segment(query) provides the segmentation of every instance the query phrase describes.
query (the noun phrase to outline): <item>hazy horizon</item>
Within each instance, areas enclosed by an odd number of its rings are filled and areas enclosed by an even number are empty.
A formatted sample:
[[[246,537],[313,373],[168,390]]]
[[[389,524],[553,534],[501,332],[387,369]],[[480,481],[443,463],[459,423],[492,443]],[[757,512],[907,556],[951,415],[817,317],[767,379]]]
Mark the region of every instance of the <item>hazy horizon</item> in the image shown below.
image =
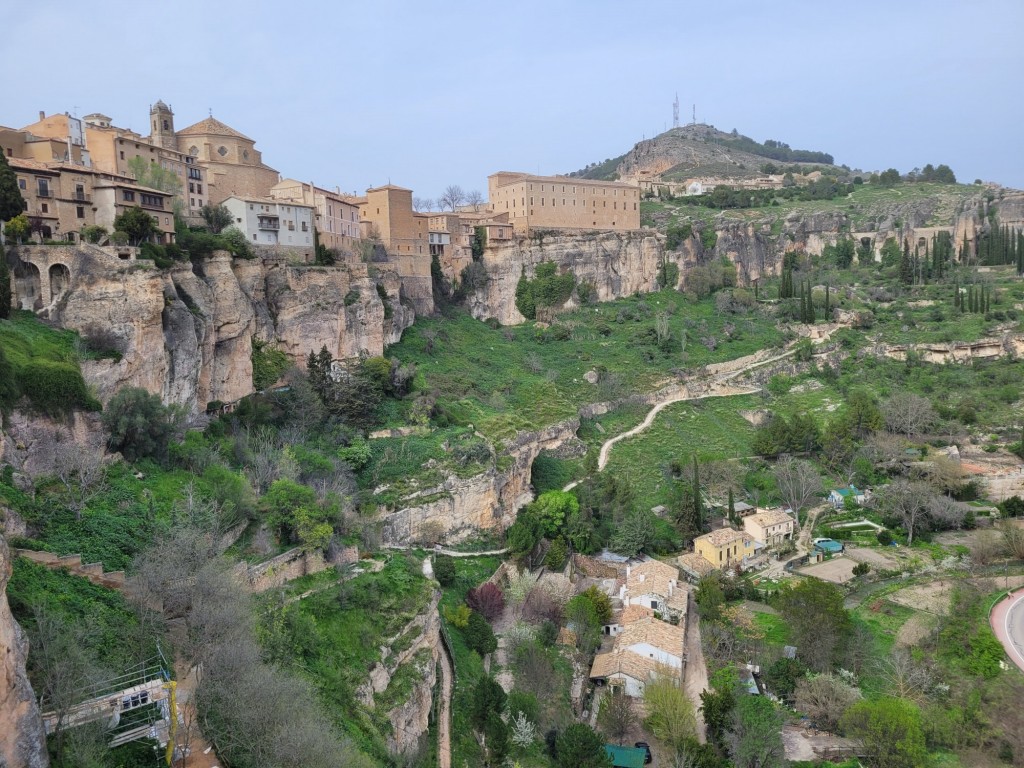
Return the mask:
[[[312,1],[270,9],[232,0],[153,7],[119,2],[68,8],[56,0],[40,0],[11,18],[1,60],[6,71],[32,75],[31,87],[9,88],[0,123],[18,128],[36,121],[39,112],[106,113],[116,125],[148,134],[148,105],[160,99],[172,105],[179,130],[210,114],[256,140],[265,162],[283,175],[352,192],[391,182],[412,188],[419,197],[436,198],[449,183],[486,193],[486,175],[501,170],[563,174],[618,155],[672,126],[672,102],[678,92],[682,124],[690,121],[694,104],[697,120],[762,141],[769,138],[834,155],[836,163],[866,170],[948,164],[966,184],[978,178],[1024,189],[1024,158],[1014,126],[1022,122],[1024,107],[1009,92],[1014,72],[1024,73],[1024,52],[1014,39],[1024,20],[1024,2],[987,0],[971,5],[909,0],[898,5],[869,0],[843,13],[826,4],[792,1],[770,5],[726,0],[712,7],[658,0],[631,7],[609,2],[523,2],[503,14],[466,1],[431,7],[401,2],[379,3],[371,8]],[[55,43],[40,46],[40,32]]]

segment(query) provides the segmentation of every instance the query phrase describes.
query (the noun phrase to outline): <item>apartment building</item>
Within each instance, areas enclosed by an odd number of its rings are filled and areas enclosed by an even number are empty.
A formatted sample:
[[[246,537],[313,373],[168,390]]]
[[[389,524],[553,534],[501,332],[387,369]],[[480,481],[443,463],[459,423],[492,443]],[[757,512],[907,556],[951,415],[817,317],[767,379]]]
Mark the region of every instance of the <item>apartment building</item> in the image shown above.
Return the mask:
[[[333,192],[296,179],[284,179],[271,187],[270,196],[278,200],[285,200],[312,207],[315,211],[315,221],[320,243],[325,247],[343,251],[352,250],[360,239],[360,218],[359,206],[338,191]]]
[[[694,551],[714,567],[720,569],[741,563],[747,558],[751,557],[755,554],[754,539],[749,533],[729,528],[722,528],[694,538]]]
[[[429,215],[415,212],[412,206],[412,190],[389,184],[382,187],[368,189],[365,197],[355,199],[360,209],[361,236],[365,238],[378,239],[391,255],[408,254],[429,256]]]
[[[537,176],[514,172],[498,172],[488,177],[490,210],[494,213],[506,213],[516,233],[527,233],[533,229],[602,230],[624,231],[640,229],[640,189],[634,185],[555,176]]]
[[[266,246],[280,246],[303,254],[311,261],[313,257],[313,235],[315,215],[313,206],[269,198],[246,198],[230,196],[221,203],[231,212],[235,226],[242,231],[253,245]]]

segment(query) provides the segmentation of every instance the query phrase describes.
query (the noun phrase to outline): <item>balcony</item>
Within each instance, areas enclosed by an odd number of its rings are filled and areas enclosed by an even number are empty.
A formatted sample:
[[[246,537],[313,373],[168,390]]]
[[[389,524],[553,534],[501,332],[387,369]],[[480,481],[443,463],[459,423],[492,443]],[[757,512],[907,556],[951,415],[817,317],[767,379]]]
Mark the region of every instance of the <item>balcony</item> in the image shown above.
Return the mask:
[[[271,230],[276,231],[280,229],[279,218],[275,217],[258,217],[258,228],[262,230]]]
[[[53,190],[49,188],[38,188],[37,191],[37,198],[53,198],[54,194]]]

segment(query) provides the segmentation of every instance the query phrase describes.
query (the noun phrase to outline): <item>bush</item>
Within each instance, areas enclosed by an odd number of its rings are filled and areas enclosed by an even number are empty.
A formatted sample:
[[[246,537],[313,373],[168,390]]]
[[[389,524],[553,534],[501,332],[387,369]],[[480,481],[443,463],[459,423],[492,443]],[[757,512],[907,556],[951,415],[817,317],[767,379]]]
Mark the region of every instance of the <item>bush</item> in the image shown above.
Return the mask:
[[[82,239],[87,243],[96,244],[107,234],[107,230],[105,227],[97,225],[87,225],[82,228],[80,232]]]
[[[669,226],[666,231],[666,250],[678,250],[685,240],[689,239],[692,235],[692,225],[688,223],[685,224]]]
[[[497,639],[485,617],[473,610],[469,615],[467,626],[462,630],[468,647],[476,652],[482,657],[497,650]]]
[[[290,361],[286,353],[269,343],[253,337],[251,354],[253,385],[254,389],[258,391],[263,390],[277,382],[288,368]]]
[[[219,236],[225,248],[236,258],[251,259],[255,256],[252,249],[244,233],[236,227],[228,227]]]
[[[537,308],[560,307],[571,297],[576,283],[574,274],[570,271],[558,275],[558,266],[553,262],[543,262],[537,265],[534,279],[530,280],[523,274],[520,278],[516,290],[516,307],[526,319],[536,319]]]
[[[503,592],[498,586],[490,582],[486,582],[477,587],[469,590],[466,597],[466,601],[470,608],[477,612],[492,622],[503,613],[505,602]]]
[[[181,419],[181,410],[172,406],[164,406],[159,396],[151,394],[140,388],[126,388],[117,392],[109,402],[103,416],[103,424],[109,433],[108,445],[112,451],[120,451],[127,461],[134,461],[146,457],[162,460],[166,457],[169,441],[177,430]]]
[[[112,245],[119,246],[127,245],[129,238],[128,233],[117,230],[110,235],[110,241]]]
[[[545,558],[544,564],[549,570],[556,571],[560,571],[565,565],[568,554],[567,547],[564,539],[558,538],[551,543]]]
[[[454,558],[447,555],[439,554],[435,556],[433,564],[433,571],[436,579],[442,587],[450,587],[455,581],[457,574],[455,562]]]
[[[90,411],[98,411],[103,408],[88,391],[78,367],[70,363],[58,362],[31,358],[21,369],[18,374],[18,389],[28,397],[34,409],[49,415],[60,415],[77,408]]]
[[[879,531],[876,537],[878,543],[884,546],[888,546],[892,543],[893,539],[891,532],[887,530]]]

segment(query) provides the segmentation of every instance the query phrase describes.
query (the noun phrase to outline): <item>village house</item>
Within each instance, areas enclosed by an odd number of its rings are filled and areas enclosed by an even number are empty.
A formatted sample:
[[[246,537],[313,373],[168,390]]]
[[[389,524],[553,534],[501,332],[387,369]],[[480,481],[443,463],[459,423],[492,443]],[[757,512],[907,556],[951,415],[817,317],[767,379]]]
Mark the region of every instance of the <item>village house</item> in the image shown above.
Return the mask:
[[[768,510],[747,516],[743,520],[744,531],[750,535],[756,541],[770,547],[776,546],[785,541],[792,539],[795,526],[794,517],[781,510]]]
[[[715,568],[722,569],[741,564],[755,554],[754,539],[749,533],[726,527],[694,538],[694,551]]]
[[[615,639],[615,647],[652,659],[658,664],[678,669],[682,669],[684,638],[684,628],[660,620],[654,617],[640,617],[625,623],[622,630]]]
[[[619,596],[625,606],[636,605],[651,609],[672,620],[678,620],[686,616],[689,590],[688,585],[679,585],[679,572],[676,567],[657,560],[649,560],[637,565],[627,565],[625,582],[620,588]]]
[[[588,678],[599,685],[607,685],[614,690],[621,689],[625,695],[634,698],[642,698],[647,684],[659,678],[671,678],[678,684],[681,676],[679,669],[659,664],[654,659],[617,647],[605,653],[600,653],[596,655]]]
[[[828,496],[828,500],[835,510],[840,510],[844,508],[847,499],[851,499],[859,505],[863,505],[867,500],[868,496],[864,491],[859,490],[856,486],[851,485],[845,488],[833,489]]]
[[[640,229],[640,189],[635,185],[555,176],[537,176],[514,172],[499,172],[488,177],[489,205],[492,214],[506,213],[516,233],[526,234],[536,229],[602,230],[627,231]]]

